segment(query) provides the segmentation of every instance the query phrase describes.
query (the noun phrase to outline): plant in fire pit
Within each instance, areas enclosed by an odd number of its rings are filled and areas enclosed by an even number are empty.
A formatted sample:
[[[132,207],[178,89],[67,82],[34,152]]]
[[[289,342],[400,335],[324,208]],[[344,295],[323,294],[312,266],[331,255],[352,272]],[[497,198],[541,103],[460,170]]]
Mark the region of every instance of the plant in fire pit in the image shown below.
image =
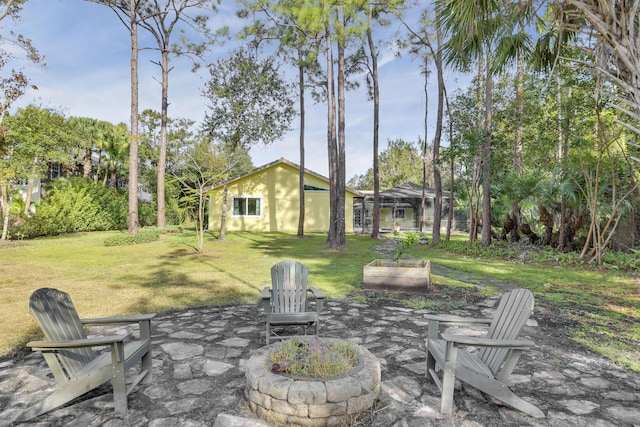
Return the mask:
[[[271,372],[284,373],[300,377],[319,378],[329,378],[347,373],[359,363],[359,354],[358,347],[349,341],[331,341],[325,344],[316,337],[308,341],[302,341],[294,337],[275,346],[269,353],[269,359],[272,364]]]

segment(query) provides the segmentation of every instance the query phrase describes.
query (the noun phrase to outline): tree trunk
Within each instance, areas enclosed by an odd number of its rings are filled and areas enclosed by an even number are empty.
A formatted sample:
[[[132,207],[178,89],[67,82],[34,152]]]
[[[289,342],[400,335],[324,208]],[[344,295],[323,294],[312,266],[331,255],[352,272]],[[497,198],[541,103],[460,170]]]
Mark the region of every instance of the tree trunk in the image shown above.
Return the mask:
[[[471,187],[469,192],[470,228],[470,242],[473,243],[477,241],[478,235],[479,219],[480,193],[479,189],[480,185],[480,179],[482,168],[481,164],[482,158],[481,154],[476,154],[474,157]],[[484,81],[484,63],[481,57],[478,62],[477,79],[478,83],[477,98],[477,125],[478,129],[483,129],[483,108],[485,104],[483,99],[484,89],[483,83]]]
[[[138,208],[138,197],[137,193],[138,189],[138,56],[139,52],[138,48],[137,29],[137,0],[130,0],[131,61],[131,133],[129,157],[128,202],[129,202],[128,219],[128,231],[130,235],[137,235],[139,231]]]
[[[163,50],[161,56],[162,87],[161,102],[161,118],[160,137],[159,158],[157,168],[157,227],[163,229],[166,225],[165,181],[167,150],[167,134],[168,112],[168,97],[169,75],[169,54],[167,50]]]
[[[200,184],[200,188],[198,190],[198,225],[197,223],[198,229],[198,252],[203,252],[204,246],[204,217],[205,219],[204,210],[205,203],[204,190],[204,186]]]
[[[516,79],[516,112],[515,110],[516,118],[516,126],[514,138],[514,153],[513,164],[514,170],[517,174],[521,173],[523,166],[523,158],[522,160],[523,146],[522,140],[523,134],[523,122],[524,100],[523,96],[524,74],[524,67],[522,55],[519,51],[518,53],[517,62],[518,60]],[[524,32],[522,28],[519,31]]]
[[[85,152],[83,168],[83,178],[85,179],[89,178],[91,170],[92,164],[91,157],[92,153],[92,149],[87,149]]]
[[[433,209],[434,209],[434,215],[432,233],[432,241],[437,244],[440,240],[440,234],[442,210],[442,179],[440,169],[440,147],[442,135],[442,126],[444,111],[444,90],[443,61],[441,49],[442,41],[442,36],[441,31],[437,30],[437,37],[438,49],[435,59],[437,71],[438,89],[438,100],[436,124],[433,147],[433,169],[434,177],[435,197]]]
[[[304,74],[305,68],[303,62],[303,56],[302,45],[298,42],[298,60],[299,82],[299,94],[300,116],[300,123],[299,146],[300,157],[299,162],[300,166],[299,185],[299,216],[297,236],[300,238],[304,236],[305,206],[304,178],[305,162],[305,97]]]
[[[451,234],[454,218],[454,201],[455,179],[455,157],[451,155],[450,164],[450,176],[449,203],[448,219],[446,233],[446,241],[450,241]],[[454,140],[453,139],[453,120],[451,120],[451,116],[448,96],[445,87],[444,94],[445,100],[449,114],[449,133],[450,141]]]
[[[102,159],[102,150],[99,150],[98,154],[98,158],[97,163],[96,172],[93,178],[95,184],[96,183],[97,184],[100,178],[101,167]]]
[[[25,197],[25,205],[23,213],[25,216],[29,215],[29,211],[32,201],[32,195],[35,182],[33,178],[29,178],[28,181]]]
[[[114,166],[111,171],[111,177],[109,181],[109,187],[114,189],[117,188],[117,167]]]
[[[378,54],[377,49],[373,40],[371,25],[371,16],[369,16],[369,25],[367,29],[367,37],[372,63],[373,99],[374,104],[373,119],[373,171],[374,179],[373,220],[371,236],[372,239],[379,239],[380,219],[380,203],[379,196],[380,192],[379,161],[379,112],[380,108],[379,91],[378,60]],[[364,229],[366,223],[364,201],[363,199],[362,225]]]
[[[492,127],[493,78],[489,60],[487,61],[486,73],[485,102],[484,108],[485,118],[484,126],[485,136],[482,154],[482,187],[483,193],[482,208],[482,233],[481,244],[488,247],[491,243],[491,198],[490,191],[491,169]]]
[[[346,37],[341,36],[337,43],[338,61],[338,73],[337,78],[338,100],[337,155],[337,181],[336,196],[337,206],[336,241],[337,245],[341,247],[346,245],[346,216],[345,212],[346,196],[346,150],[345,146],[346,142],[345,95],[345,84],[346,80],[345,71],[345,51]]]
[[[561,102],[560,79],[558,79],[558,91],[559,131],[559,148],[560,152],[559,155],[561,164],[562,178],[566,177],[566,172],[568,164],[569,138],[570,140],[569,131],[571,125],[572,117],[570,107],[570,102],[572,94],[571,86],[567,91],[566,114],[564,120],[562,119],[561,112],[562,105]],[[566,226],[567,217],[566,213],[567,209],[567,202],[566,197],[562,194],[561,206],[560,235],[559,239],[558,250],[563,251],[567,249],[569,242],[567,241]]]
[[[338,217],[336,191],[337,193],[337,156],[336,125],[336,111],[334,85],[332,42],[331,33],[328,22],[325,26],[326,57],[327,63],[327,106],[328,110],[327,129],[328,165],[330,192],[330,219],[328,237],[329,248],[336,249],[338,245],[338,241],[336,225]]]
[[[449,199],[449,203],[448,220],[446,232],[446,242],[450,241],[454,218],[454,202],[455,180],[455,160],[452,155],[450,162],[450,180]]]
[[[428,69],[428,60],[425,55],[424,72],[424,84],[423,88],[425,95],[425,110],[423,122],[424,122],[424,139],[421,144],[422,170],[422,188],[420,210],[420,222],[419,229],[422,233],[426,224],[425,218],[426,210],[426,186],[427,176],[426,178],[427,170],[427,146],[428,124],[428,104],[429,106],[428,78],[429,74]]]
[[[515,173],[519,176],[522,172],[523,166],[522,152],[523,152],[522,138],[523,134],[523,119],[524,101],[523,97],[524,69],[522,54],[518,51],[517,62],[517,69],[515,85],[515,100],[516,104],[515,115],[515,122],[516,126],[514,136],[514,143],[512,164]],[[513,223],[510,232],[510,236],[511,242],[516,242],[520,240],[519,231],[521,224],[521,207],[518,202],[512,206],[510,218]],[[521,26],[520,31],[523,31]]]
[[[2,218],[3,222],[2,231],[0,238],[1,241],[6,241],[8,237],[8,230],[10,213],[11,199],[11,188],[7,185],[1,185],[1,198]]]

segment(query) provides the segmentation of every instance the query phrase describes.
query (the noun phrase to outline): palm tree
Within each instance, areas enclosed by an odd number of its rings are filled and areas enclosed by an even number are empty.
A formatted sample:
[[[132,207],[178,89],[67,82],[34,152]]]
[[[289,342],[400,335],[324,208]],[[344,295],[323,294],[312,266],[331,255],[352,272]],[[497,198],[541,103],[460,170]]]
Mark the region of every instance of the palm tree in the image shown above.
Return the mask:
[[[491,130],[493,91],[493,78],[496,68],[492,52],[498,41],[498,35],[501,23],[501,16],[497,13],[499,9],[499,0],[480,1],[472,0],[442,0],[436,6],[437,25],[440,31],[448,38],[443,47],[444,58],[447,64],[461,71],[468,71],[474,62],[479,63],[484,62],[484,122],[482,127],[484,131],[484,143],[481,155],[483,200],[482,225],[482,245],[489,245],[491,241],[491,198],[490,194],[491,152],[492,137]]]
[[[111,128],[106,131],[104,135],[105,145],[105,150],[108,156],[105,161],[107,165],[107,169],[103,181],[104,186],[109,180],[109,186],[113,188],[117,188],[117,180],[118,170],[122,168],[126,163],[127,159],[127,155],[129,152],[130,134],[125,123],[121,123],[117,125],[111,125]],[[138,189],[137,188],[129,188],[129,192],[134,192],[137,198]]]
[[[473,63],[477,63],[484,72],[482,77],[484,81],[483,108],[483,122],[482,127],[484,138],[481,157],[482,205],[482,235],[481,244],[488,246],[491,242],[491,167],[492,131],[493,78],[517,58],[522,59],[529,50],[529,37],[525,30],[527,21],[534,15],[530,0],[520,0],[517,4],[504,0],[441,0],[436,4],[437,27],[447,38],[442,49],[446,63],[461,71],[468,71]]]

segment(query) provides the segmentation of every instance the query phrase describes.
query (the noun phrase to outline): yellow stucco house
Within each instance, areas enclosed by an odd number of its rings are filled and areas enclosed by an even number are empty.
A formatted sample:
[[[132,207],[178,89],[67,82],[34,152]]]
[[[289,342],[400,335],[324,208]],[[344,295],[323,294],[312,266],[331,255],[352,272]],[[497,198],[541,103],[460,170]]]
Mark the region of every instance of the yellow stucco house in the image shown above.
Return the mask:
[[[249,172],[231,179],[227,184],[228,188],[226,231],[283,232],[296,233],[298,229],[300,192],[299,191],[299,165],[283,158],[254,169]],[[304,232],[328,232],[330,207],[329,202],[329,179],[305,168],[304,179],[305,215]],[[209,230],[220,229],[223,195],[223,184],[210,189],[208,193],[210,205],[209,214]],[[354,198],[361,198],[362,194],[347,188],[345,196],[345,229],[347,233],[353,232],[353,214]]]

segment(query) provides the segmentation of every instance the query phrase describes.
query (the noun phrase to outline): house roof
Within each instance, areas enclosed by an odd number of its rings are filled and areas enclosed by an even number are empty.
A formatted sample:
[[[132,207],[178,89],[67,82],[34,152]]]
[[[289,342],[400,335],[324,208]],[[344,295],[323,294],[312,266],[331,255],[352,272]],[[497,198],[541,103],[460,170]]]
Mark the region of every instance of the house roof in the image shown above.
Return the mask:
[[[391,198],[422,198],[423,188],[421,185],[414,184],[414,183],[409,182],[386,190],[380,192],[380,197]],[[425,188],[425,197],[430,198],[435,198],[435,190],[432,188]],[[443,197],[449,198],[449,191],[443,191]]]
[[[237,181],[251,175],[280,164],[285,164],[290,166],[299,170],[300,166],[297,164],[288,160],[283,157],[277,160],[263,165],[255,168],[249,171],[231,178],[226,182],[229,184]],[[328,183],[329,179],[326,177],[309,169],[305,168],[305,173],[312,175]],[[219,188],[223,187],[224,183],[215,185],[205,190],[207,192]],[[359,196],[363,195],[359,192],[351,188],[347,187],[346,190]]]

